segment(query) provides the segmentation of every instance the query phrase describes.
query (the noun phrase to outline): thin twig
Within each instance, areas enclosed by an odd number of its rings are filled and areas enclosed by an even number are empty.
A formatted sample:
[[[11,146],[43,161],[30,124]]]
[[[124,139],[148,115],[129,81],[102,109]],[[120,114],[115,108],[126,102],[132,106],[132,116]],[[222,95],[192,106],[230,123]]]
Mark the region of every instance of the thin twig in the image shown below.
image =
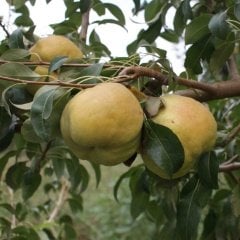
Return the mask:
[[[0,26],[3,30],[5,33],[8,39],[10,36],[10,35],[4,24],[3,24],[1,20],[0,21]]]
[[[28,66],[50,66],[51,63],[50,62],[38,61],[31,62],[29,61],[25,61],[21,62],[15,61],[0,60],[0,65],[2,64],[11,63],[22,64]],[[93,63],[65,63],[60,66],[65,67],[74,67],[85,68],[93,65]],[[104,63],[103,68],[109,68],[118,70],[121,69],[125,68],[125,66],[123,65],[105,64]]]
[[[42,81],[35,81],[19,79],[10,77],[2,76],[0,74],[0,79],[3,80],[18,83],[20,83],[32,85],[47,85],[56,86],[60,86],[68,88],[77,88],[81,89],[88,88],[95,86],[97,84],[76,84],[67,82],[59,81],[61,80],[48,82]]]
[[[34,161],[33,170],[39,172],[41,168],[41,164],[42,162],[46,157],[47,153],[50,148],[52,144],[52,141],[49,141],[44,148],[39,158],[38,158]]]
[[[231,79],[236,80],[240,80],[240,78],[237,63],[236,65],[236,60],[233,54],[228,61],[228,65],[231,78]]]
[[[238,170],[240,169],[240,162],[232,162],[234,163],[226,164],[221,164],[219,167],[219,172],[227,172],[231,171]]]
[[[13,190],[9,187],[7,187],[9,194],[10,198],[9,196],[9,201],[11,206],[14,210],[15,207],[14,200],[14,194]],[[16,227],[16,224],[17,220],[15,215],[13,212],[11,220],[11,227],[12,229]]]
[[[224,141],[219,145],[223,147],[229,144],[240,132],[240,123],[235,127],[234,127],[224,140]]]
[[[69,189],[69,185],[66,179],[63,179],[62,182],[61,189],[59,194],[58,199],[53,210],[50,214],[48,220],[48,222],[50,222],[54,221],[57,216],[61,210],[64,203],[65,203],[67,195]]]

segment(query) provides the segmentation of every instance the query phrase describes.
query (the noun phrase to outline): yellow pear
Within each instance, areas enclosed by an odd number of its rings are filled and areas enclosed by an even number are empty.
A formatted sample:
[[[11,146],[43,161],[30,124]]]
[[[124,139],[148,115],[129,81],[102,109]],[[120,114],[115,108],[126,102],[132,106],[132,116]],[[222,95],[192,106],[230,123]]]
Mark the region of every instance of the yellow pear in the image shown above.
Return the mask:
[[[31,56],[30,60],[33,61],[42,61],[51,62],[54,58],[58,57],[63,56],[69,57],[70,59],[77,58],[82,58],[83,54],[81,50],[72,41],[67,38],[63,36],[57,35],[51,35],[49,36],[41,39],[36,42],[30,49]]]
[[[206,106],[199,102],[191,98],[183,96],[173,94],[169,94],[162,97],[164,107],[160,109],[157,115],[152,118],[153,122],[164,126],[172,130],[179,139],[183,147],[185,156],[183,165],[177,172],[173,174],[172,178],[177,178],[185,175],[191,170],[199,156],[203,153],[211,150],[215,144],[217,131],[217,125],[215,120],[212,114]],[[149,170],[163,178],[168,179],[170,178],[147,154],[143,152],[142,155],[143,160],[146,166]]]
[[[99,164],[108,165],[115,165],[127,160],[138,150],[140,142],[142,125],[143,123],[143,111],[137,99],[126,87],[119,83],[100,83],[94,87],[81,91],[72,98],[67,104],[62,114],[60,123],[62,136],[66,144],[79,158]]]

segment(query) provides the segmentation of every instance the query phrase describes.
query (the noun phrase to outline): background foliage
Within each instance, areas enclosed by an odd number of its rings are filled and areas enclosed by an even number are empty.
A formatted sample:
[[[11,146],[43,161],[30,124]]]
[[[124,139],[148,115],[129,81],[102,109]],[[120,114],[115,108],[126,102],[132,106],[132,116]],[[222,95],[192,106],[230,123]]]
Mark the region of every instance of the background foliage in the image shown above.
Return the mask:
[[[183,178],[172,181],[166,181],[147,171],[138,156],[131,166],[117,166],[112,169],[89,164],[77,159],[64,144],[59,133],[59,118],[66,103],[77,90],[73,88],[63,88],[58,85],[45,85],[33,97],[27,90],[28,81],[36,81],[40,76],[33,71],[33,65],[29,64],[29,47],[39,38],[34,34],[35,24],[30,17],[26,2],[35,5],[35,0],[13,0],[8,2],[11,6],[11,11],[16,12],[17,16],[14,23],[18,29],[9,33],[1,21],[1,26],[7,37],[0,43],[0,89],[1,95],[0,118],[0,174],[1,178],[0,213],[0,239],[135,239],[144,235],[146,239],[205,239],[221,239],[238,240],[240,235],[240,222],[239,151],[240,147],[239,130],[240,113],[239,99],[236,95],[229,98],[213,95],[209,105],[218,123],[218,141],[214,150],[201,156],[194,170]],[[151,78],[144,76],[128,83],[153,96],[160,96],[163,91],[181,91],[187,88],[174,81],[177,77],[172,68],[174,63],[168,61],[166,51],[155,43],[161,38],[175,44],[184,42],[184,64],[186,71],[179,76],[197,82],[214,84],[230,81],[239,81],[239,58],[240,0],[168,0],[154,0],[148,1],[134,0],[133,16],[143,13],[147,27],[140,30],[134,41],[127,46],[128,57],[112,57],[110,49],[101,42],[101,37],[94,29],[86,34],[87,27],[84,23],[87,13],[93,11],[100,17],[108,11],[112,14],[112,18],[102,18],[93,24],[107,24],[111,27],[125,27],[126,17],[117,5],[101,0],[65,0],[66,9],[64,21],[50,24],[54,34],[66,35],[80,46],[86,57],[77,66],[68,62],[62,57],[53,60],[49,66],[49,72],[58,71],[62,86],[69,83],[84,84],[94,84],[117,76],[121,69],[130,66],[142,66],[163,71],[169,82],[168,88],[162,88]],[[167,19],[169,10],[174,8],[173,28],[169,27]],[[141,51],[150,56],[150,60],[142,62]],[[154,126],[148,123],[149,130],[157,132]],[[152,138],[153,142],[162,138],[156,133],[157,139]],[[179,168],[179,162],[173,162],[174,167]],[[108,173],[114,171],[116,178]],[[102,187],[106,195],[101,195]],[[167,149],[172,148],[170,141]]]

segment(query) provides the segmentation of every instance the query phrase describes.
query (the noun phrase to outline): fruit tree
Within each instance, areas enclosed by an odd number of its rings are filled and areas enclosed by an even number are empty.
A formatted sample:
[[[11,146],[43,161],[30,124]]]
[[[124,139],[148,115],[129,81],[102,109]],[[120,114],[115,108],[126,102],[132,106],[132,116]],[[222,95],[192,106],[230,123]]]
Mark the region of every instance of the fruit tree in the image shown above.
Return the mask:
[[[80,235],[73,215],[84,210],[84,193],[88,188],[90,178],[95,178],[98,186],[101,181],[103,167],[111,169],[124,166],[125,171],[118,176],[110,194],[121,204],[121,189],[123,182],[128,182],[130,196],[129,209],[132,223],[143,217],[154,227],[149,233],[149,239],[179,240],[214,239],[238,240],[240,235],[240,72],[240,0],[125,0],[133,5],[132,16],[127,16],[113,0],[65,0],[65,16],[60,23],[51,23],[52,33],[46,37],[38,36],[35,31],[36,23],[31,18],[30,9],[35,7],[36,0],[8,1],[9,11],[16,18],[10,27],[2,17],[0,23],[2,38],[0,45],[0,90],[1,94],[0,117],[0,239],[84,239]],[[134,40],[126,46],[127,55],[113,56],[110,49],[102,40],[97,28],[103,24],[109,26],[109,31],[114,28],[127,29],[126,18],[134,18],[134,22],[140,29]],[[177,47],[184,70],[180,73],[176,71],[176,62],[169,59],[169,50],[164,49],[163,40]],[[98,21],[92,21],[92,14],[97,16]],[[54,0],[45,0],[49,4]],[[117,35],[112,41],[118,41]]]

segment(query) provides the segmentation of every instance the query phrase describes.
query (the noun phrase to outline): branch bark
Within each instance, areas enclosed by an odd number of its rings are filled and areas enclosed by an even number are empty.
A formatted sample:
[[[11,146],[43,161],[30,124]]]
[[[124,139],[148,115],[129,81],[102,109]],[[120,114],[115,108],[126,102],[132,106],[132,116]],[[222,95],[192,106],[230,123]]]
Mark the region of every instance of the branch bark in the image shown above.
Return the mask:
[[[89,25],[90,9],[91,9],[90,7],[87,11],[82,14],[82,21],[80,35],[80,40],[84,42],[86,42],[88,29]]]
[[[176,94],[182,95],[186,96],[191,97],[200,101],[207,101],[215,99],[220,99],[224,98],[240,96],[240,81],[236,81],[236,79],[232,79],[227,81],[223,81],[210,84],[211,83],[206,83],[193,80],[185,79],[180,77],[176,77],[173,79],[177,84],[182,85],[192,89],[183,90],[179,91],[176,91]],[[168,85],[169,81],[168,77],[161,72],[150,69],[145,67],[135,66],[131,67],[128,67],[122,70],[119,75],[122,79],[117,80],[117,82],[123,82],[135,79],[141,77],[145,76],[149,77],[154,78],[159,81],[160,85]],[[237,80],[240,80],[239,76]]]
[[[236,80],[240,80],[240,78],[237,63],[236,65],[236,60],[233,54],[228,61],[229,72],[231,77],[231,79]]]
[[[53,210],[50,214],[48,220],[48,222],[50,222],[54,221],[57,216],[59,213],[66,199],[66,198],[68,191],[69,188],[68,183],[66,179],[65,178],[62,182],[62,184],[58,199]]]

